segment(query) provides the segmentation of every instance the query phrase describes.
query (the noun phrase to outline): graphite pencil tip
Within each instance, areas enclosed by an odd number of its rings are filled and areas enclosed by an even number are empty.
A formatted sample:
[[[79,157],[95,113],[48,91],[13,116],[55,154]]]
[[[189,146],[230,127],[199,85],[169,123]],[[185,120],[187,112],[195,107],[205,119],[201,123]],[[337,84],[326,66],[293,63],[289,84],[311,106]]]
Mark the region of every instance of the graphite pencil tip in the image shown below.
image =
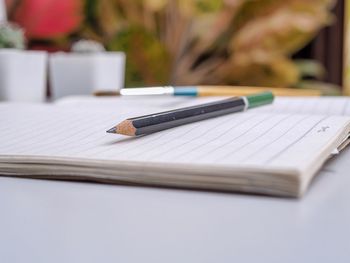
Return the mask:
[[[108,133],[116,133],[116,127],[112,127],[112,128],[106,131]]]

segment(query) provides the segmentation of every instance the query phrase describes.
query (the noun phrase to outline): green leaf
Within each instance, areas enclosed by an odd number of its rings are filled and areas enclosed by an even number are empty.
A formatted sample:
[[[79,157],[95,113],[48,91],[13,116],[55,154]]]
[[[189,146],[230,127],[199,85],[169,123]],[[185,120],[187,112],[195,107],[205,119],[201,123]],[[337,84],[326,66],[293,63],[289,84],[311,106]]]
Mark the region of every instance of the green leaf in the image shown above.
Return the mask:
[[[300,59],[296,60],[294,60],[295,64],[299,70],[300,73],[302,78],[305,77],[312,77],[320,79],[324,77],[325,73],[325,69],[323,65],[322,65],[318,62],[314,60]]]

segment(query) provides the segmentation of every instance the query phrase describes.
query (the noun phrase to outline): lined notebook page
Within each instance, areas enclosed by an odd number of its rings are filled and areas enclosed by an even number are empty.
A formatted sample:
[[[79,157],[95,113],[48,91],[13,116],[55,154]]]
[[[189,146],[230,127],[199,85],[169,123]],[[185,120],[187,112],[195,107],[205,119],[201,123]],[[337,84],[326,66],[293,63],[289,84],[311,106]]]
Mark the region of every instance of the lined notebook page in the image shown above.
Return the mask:
[[[219,100],[224,98],[222,97],[200,97],[196,98],[186,97],[148,96],[147,98],[143,97],[110,97],[72,96],[58,101],[56,105],[65,107],[70,106],[76,108],[88,108],[92,107],[110,109],[118,109],[122,112],[126,113],[134,108],[129,106],[136,104],[144,109],[149,109],[155,111],[165,109],[171,109]],[[313,114],[326,115],[345,115],[350,116],[350,99],[347,97],[276,97],[274,103],[270,105],[253,109],[254,112],[277,113]]]
[[[136,114],[140,109],[145,112],[145,110],[154,112],[173,109],[183,107],[189,105],[197,104],[202,102],[202,98],[197,98],[182,96],[156,96],[138,97],[134,96],[114,97],[104,97],[82,96],[73,96],[61,99],[54,104],[59,107],[72,107],[75,109],[84,109],[88,108],[116,110],[120,113]],[[137,107],[133,106],[137,104]]]
[[[259,112],[282,113],[309,114],[332,115],[350,115],[350,99],[346,97],[277,97],[272,105],[255,109],[254,111]]]
[[[337,140],[343,140],[339,136],[349,122],[349,118],[337,116],[282,114],[260,113],[249,112],[228,115],[204,121],[182,126],[143,137],[133,138],[118,135],[106,134],[106,130],[129,116],[122,115],[117,110],[75,110],[69,107],[39,106],[0,105],[0,122],[3,126],[0,130],[0,156],[45,156],[53,159],[62,157],[69,158],[73,162],[75,158],[83,159],[145,162],[145,166],[154,163],[205,165],[218,165],[228,167],[242,167],[266,169],[292,169],[305,170],[316,160],[323,151]]]

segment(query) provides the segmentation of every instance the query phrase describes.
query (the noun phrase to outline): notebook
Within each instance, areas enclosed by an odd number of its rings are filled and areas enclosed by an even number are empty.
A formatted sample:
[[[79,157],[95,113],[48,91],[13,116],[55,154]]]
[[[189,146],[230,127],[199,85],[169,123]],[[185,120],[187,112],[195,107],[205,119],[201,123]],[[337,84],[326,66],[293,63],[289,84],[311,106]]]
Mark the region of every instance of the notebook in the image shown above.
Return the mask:
[[[106,130],[126,118],[205,102],[220,98],[167,98],[163,97],[151,98],[110,98],[72,97],[50,104],[0,103],[0,174],[4,176],[93,181],[98,182],[226,191],[263,194],[290,197],[299,197],[304,194],[314,177],[327,159],[339,153],[348,143],[350,127],[350,100],[346,98],[288,98],[278,97],[272,105],[211,119],[182,126],[145,136],[133,138],[106,133]]]

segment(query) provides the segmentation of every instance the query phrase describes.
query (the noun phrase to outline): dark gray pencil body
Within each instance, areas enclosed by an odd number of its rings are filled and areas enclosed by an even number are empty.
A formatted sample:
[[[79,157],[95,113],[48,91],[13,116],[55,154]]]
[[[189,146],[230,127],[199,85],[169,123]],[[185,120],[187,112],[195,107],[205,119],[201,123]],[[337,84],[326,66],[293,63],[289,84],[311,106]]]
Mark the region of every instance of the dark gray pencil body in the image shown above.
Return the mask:
[[[123,135],[135,136],[148,134],[175,127],[186,124],[232,113],[243,111],[249,107],[253,107],[273,102],[273,96],[271,92],[265,92],[257,95],[245,97],[235,97],[227,99],[204,104],[163,112],[127,119],[121,123],[106,132],[112,133],[125,134]]]

